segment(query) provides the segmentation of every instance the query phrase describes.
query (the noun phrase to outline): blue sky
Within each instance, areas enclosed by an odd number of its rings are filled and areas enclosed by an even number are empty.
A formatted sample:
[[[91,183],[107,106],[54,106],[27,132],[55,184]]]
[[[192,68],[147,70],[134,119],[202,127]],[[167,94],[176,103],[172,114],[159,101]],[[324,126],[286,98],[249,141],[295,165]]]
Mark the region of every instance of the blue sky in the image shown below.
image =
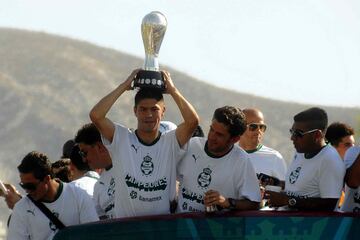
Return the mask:
[[[320,105],[353,106],[360,106],[360,1],[356,0],[232,0],[221,1],[207,0],[184,0],[180,1],[162,0],[63,0],[59,1],[51,0],[0,0],[0,27],[10,27],[48,32],[91,42],[101,46],[113,48],[143,58],[144,53],[140,30],[142,18],[148,13],[154,10],[162,11],[168,19],[168,28],[160,50],[159,59],[160,65],[167,65],[214,85],[256,95],[282,100]]]

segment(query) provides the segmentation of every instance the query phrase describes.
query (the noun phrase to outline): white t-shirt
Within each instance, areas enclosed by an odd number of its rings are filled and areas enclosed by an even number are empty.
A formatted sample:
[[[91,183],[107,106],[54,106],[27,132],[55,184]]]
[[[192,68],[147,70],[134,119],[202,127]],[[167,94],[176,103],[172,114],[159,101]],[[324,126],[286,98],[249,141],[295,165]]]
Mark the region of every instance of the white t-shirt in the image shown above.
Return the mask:
[[[114,207],[115,189],[115,180],[113,170],[113,166],[110,170],[105,170],[101,173],[100,178],[96,183],[94,189],[94,197],[93,197],[95,204],[96,209],[98,214],[100,218],[110,219],[115,217]]]
[[[273,177],[279,178],[277,179],[284,181],[286,172],[286,164],[281,154],[277,151],[271,148],[261,145],[259,148],[254,151],[249,152],[248,150],[247,152],[249,155],[250,160],[254,167],[256,173],[258,174],[263,173]]]
[[[177,127],[177,125],[169,121],[161,121],[159,127],[159,131],[162,133],[172,130],[176,129]]]
[[[327,145],[316,155],[312,158],[306,159],[302,153],[296,153],[293,160],[288,169],[285,180],[285,191],[289,196],[300,197],[329,198],[339,198],[341,194],[345,172],[345,165],[335,149],[329,145]]]
[[[184,152],[180,147],[175,134],[175,130],[163,133],[159,137],[152,145],[147,145],[141,142],[133,131],[115,123],[115,131],[112,143],[102,138],[104,145],[108,148],[113,162],[114,174],[116,184],[115,197],[115,209],[116,217],[126,217],[165,214],[170,214],[170,201],[175,200],[176,190],[176,162],[180,159]]]
[[[351,188],[346,185],[345,186],[345,198],[343,204],[341,208],[341,211],[348,212],[354,212],[359,213],[360,211],[360,187],[355,188],[355,189]],[[356,146],[349,148],[346,152],[344,157],[344,161],[346,168],[347,168],[351,167],[360,153],[360,146]]]
[[[188,150],[183,159],[179,162],[177,170],[178,179],[180,183],[179,190],[177,212],[205,211],[204,198],[204,194],[209,190],[216,190],[222,195],[227,198],[242,199],[248,199],[257,202],[261,202],[259,186],[255,172],[246,152],[237,146],[234,146],[232,150],[224,156],[219,158],[211,157],[204,150],[206,142],[206,138],[193,137],[188,144]]]
[[[11,217],[7,239],[12,240],[26,240],[30,239],[35,240],[43,240],[52,239],[58,230],[56,227],[28,197],[23,197],[15,206]],[[89,196],[83,189],[79,188],[72,184],[60,183],[59,195],[56,200],[50,203],[43,202],[46,207],[57,216],[62,223],[66,226],[75,225],[90,222],[97,221],[98,219],[92,199]]]
[[[94,187],[99,178],[99,174],[97,172],[93,171],[87,171],[82,177],[71,182],[69,183],[72,184],[73,184],[78,187],[83,189],[88,193],[90,197],[93,197]]]

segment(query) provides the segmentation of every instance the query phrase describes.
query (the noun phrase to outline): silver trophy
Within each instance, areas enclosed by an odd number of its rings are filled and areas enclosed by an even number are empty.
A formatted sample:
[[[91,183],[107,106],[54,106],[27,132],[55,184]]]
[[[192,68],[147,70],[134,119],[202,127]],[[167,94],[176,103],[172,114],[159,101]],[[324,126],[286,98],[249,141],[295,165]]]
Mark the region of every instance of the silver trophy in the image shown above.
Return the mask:
[[[134,88],[154,88],[164,90],[165,88],[163,77],[159,69],[158,56],[161,44],[165,34],[167,26],[167,19],[162,13],[157,11],[153,11],[145,16],[142,21],[141,29],[143,42],[145,51],[145,59],[144,66],[143,70],[140,70],[134,80]]]

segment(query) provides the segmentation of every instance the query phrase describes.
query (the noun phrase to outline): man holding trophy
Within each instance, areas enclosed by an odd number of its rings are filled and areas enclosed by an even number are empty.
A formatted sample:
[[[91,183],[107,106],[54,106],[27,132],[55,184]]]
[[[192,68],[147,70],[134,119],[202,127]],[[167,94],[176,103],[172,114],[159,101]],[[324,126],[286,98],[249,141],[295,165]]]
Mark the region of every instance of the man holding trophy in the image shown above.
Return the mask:
[[[160,12],[152,12],[144,17],[142,25],[144,45],[147,53],[144,70],[134,70],[126,80],[97,103],[90,112],[90,117],[92,121],[100,131],[104,145],[108,148],[113,161],[116,185],[115,198],[115,211],[116,217],[125,217],[164,214],[170,213],[170,201],[175,200],[176,190],[176,164],[184,152],[183,147],[191,137],[199,122],[199,118],[195,110],[174,85],[169,73],[165,71],[158,71],[157,55],[166,27],[166,19]],[[135,105],[133,110],[137,120],[137,129],[134,131],[110,120],[106,116],[112,106],[125,91],[134,89],[134,87],[139,89],[135,96]],[[159,125],[165,111],[165,106],[162,93],[171,95],[178,107],[184,120],[175,130],[160,134]]]

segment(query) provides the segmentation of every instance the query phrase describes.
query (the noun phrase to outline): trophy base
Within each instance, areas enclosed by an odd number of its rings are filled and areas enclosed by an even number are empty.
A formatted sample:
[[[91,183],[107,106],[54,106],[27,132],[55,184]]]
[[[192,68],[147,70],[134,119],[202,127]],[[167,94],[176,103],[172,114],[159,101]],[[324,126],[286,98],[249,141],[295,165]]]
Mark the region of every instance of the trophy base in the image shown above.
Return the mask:
[[[159,89],[163,91],[165,90],[165,86],[162,74],[160,71],[154,71],[144,70],[140,70],[137,74],[134,80],[134,88],[148,88]]]

